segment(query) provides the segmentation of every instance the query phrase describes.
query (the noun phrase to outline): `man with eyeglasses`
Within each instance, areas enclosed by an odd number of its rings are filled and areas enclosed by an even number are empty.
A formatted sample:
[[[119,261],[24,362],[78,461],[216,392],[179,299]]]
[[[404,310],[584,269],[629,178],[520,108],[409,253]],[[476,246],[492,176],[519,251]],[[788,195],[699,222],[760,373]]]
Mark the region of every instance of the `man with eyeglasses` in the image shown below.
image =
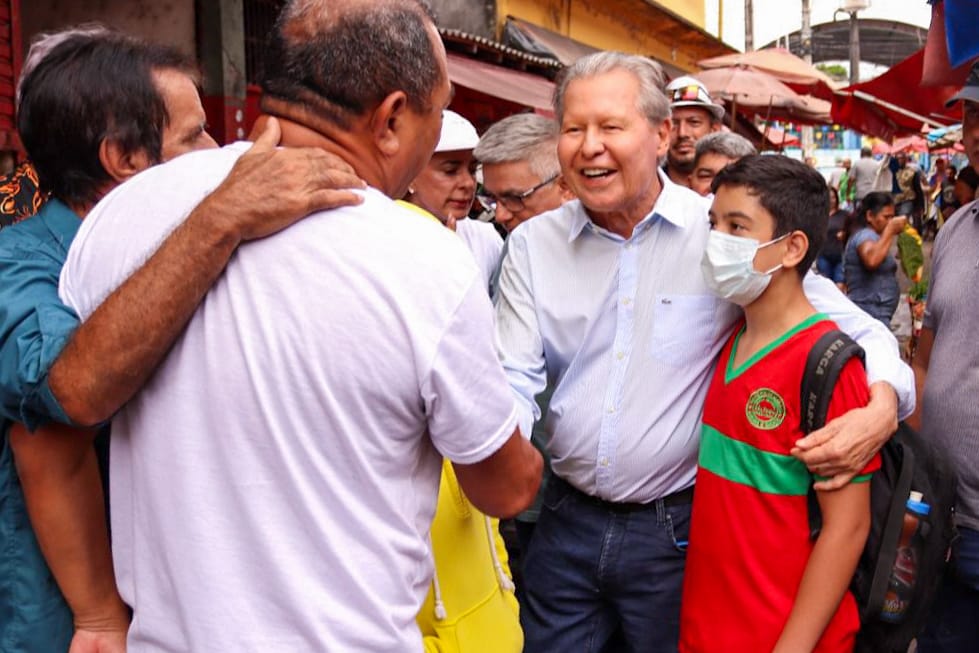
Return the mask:
[[[561,177],[557,153],[558,124],[553,120],[539,115],[526,113],[508,117],[492,125],[482,137],[474,151],[475,158],[482,165],[483,187],[477,194],[477,199],[486,210],[493,213],[495,221],[509,233],[521,223],[539,214],[556,208],[575,197]]]
[[[693,172],[696,156],[696,144],[699,139],[721,129],[725,109],[713,101],[704,85],[693,77],[682,76],[669,83],[666,88],[670,102],[672,122],[670,136],[670,143],[665,171],[673,182],[682,186],[690,187],[690,177]]]
[[[552,119],[529,112],[508,117],[492,125],[483,135],[474,151],[474,156],[482,167],[482,187],[477,194],[478,201],[509,234],[520,224],[539,214],[555,209],[575,197],[562,178],[557,154],[558,124]],[[509,551],[513,559],[512,568],[518,569],[521,555],[527,550],[540,510],[540,500],[550,472],[549,465],[545,464],[544,476],[534,505],[514,519],[518,549]],[[550,389],[537,398],[542,417],[533,427],[532,441],[546,458],[546,436],[543,429],[543,418],[546,414]],[[499,278],[499,266],[491,282],[492,293],[495,297]],[[507,246],[505,241],[501,260],[506,257]],[[522,588],[518,585],[518,598]]]

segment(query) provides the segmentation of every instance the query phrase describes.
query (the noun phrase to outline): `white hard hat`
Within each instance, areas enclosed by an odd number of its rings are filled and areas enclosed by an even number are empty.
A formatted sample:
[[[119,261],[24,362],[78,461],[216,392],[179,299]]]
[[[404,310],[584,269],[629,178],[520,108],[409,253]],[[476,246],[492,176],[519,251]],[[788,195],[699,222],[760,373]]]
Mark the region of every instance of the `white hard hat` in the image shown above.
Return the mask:
[[[703,83],[691,76],[681,76],[671,81],[666,87],[667,94],[671,103],[671,108],[690,106],[706,109],[712,113],[717,121],[723,119],[725,111],[723,106],[714,103],[706,87]]]
[[[440,139],[434,151],[441,152],[474,149],[478,143],[479,137],[473,124],[461,115],[451,110],[443,110]]]

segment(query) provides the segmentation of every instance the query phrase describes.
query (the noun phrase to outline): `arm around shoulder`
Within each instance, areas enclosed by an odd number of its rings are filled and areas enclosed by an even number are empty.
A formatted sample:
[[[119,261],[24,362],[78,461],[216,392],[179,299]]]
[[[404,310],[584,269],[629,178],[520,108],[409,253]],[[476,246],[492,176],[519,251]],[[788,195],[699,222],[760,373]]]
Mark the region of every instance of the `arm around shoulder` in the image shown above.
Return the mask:
[[[102,303],[80,327],[50,371],[49,386],[69,417],[78,424],[96,424],[109,418],[142,386],[172,345],[241,242],[268,236],[316,211],[360,203],[361,197],[349,189],[365,186],[346,162],[318,148],[276,148],[280,134],[277,121],[273,119],[254,145],[237,160],[227,178],[197,206],[148,261]],[[276,181],[276,193],[268,193],[268,180]]]
[[[897,418],[904,418],[913,412],[915,404],[914,379],[911,369],[901,358],[897,341],[892,332],[878,320],[871,317],[850,301],[830,280],[810,273],[804,278],[804,288],[807,296],[814,307],[826,315],[863,348],[866,355],[866,372],[868,383],[872,386],[871,405],[877,404],[878,392],[883,396],[884,385],[890,386],[889,391],[898,403]]]

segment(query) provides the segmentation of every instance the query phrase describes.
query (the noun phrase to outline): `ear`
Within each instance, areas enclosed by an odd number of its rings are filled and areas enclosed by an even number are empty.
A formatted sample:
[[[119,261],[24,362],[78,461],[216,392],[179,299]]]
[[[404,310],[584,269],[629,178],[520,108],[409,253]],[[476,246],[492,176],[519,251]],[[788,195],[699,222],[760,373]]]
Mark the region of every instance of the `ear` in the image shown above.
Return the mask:
[[[402,91],[395,91],[387,96],[376,108],[371,116],[370,125],[371,133],[378,151],[387,157],[395,156],[404,146],[410,146],[411,140],[406,130],[407,126],[405,119],[409,109],[407,95]]]
[[[104,138],[99,146],[99,159],[103,168],[112,179],[118,184],[151,166],[151,161],[145,151],[141,150],[134,152],[125,152],[118,142],[110,138]]]
[[[666,155],[669,149],[670,143],[670,137],[672,125],[672,120],[668,117],[655,128],[660,141],[657,156],[662,157]]]
[[[786,249],[782,259],[782,265],[786,268],[796,268],[805,257],[809,249],[809,242],[808,238],[804,232],[797,230],[791,233],[786,239]]]
[[[574,200],[577,196],[567,183],[563,175],[558,178],[557,182],[562,203]]]

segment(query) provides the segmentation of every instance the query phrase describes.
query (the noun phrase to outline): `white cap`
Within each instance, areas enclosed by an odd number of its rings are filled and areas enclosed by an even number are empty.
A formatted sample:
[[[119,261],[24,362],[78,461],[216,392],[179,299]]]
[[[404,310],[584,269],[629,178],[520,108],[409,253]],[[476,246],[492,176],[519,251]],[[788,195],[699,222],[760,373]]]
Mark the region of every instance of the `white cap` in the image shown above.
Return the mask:
[[[714,103],[706,87],[703,83],[691,76],[681,76],[671,81],[666,87],[666,92],[671,102],[671,108],[690,106],[704,109],[710,111],[717,121],[723,119],[725,111],[723,106]]]
[[[442,127],[439,141],[434,152],[441,152],[474,149],[478,143],[479,137],[473,124],[459,114],[450,110],[444,110],[442,117]]]

